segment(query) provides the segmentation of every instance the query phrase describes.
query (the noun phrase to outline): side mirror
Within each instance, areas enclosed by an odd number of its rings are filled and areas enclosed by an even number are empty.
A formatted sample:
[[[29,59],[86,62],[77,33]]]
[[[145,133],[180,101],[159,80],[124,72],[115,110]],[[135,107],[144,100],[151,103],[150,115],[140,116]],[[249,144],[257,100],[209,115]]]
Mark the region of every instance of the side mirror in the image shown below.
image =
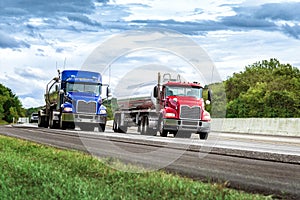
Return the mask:
[[[208,91],[208,101],[210,101],[211,103],[212,97],[212,92],[209,88]]]
[[[111,100],[112,99],[112,95],[111,90],[108,86],[106,89],[106,95],[108,100]]]
[[[59,82],[59,77],[55,77],[52,79],[56,82]]]
[[[156,99],[158,96],[158,87],[156,85],[153,90],[153,95]]]

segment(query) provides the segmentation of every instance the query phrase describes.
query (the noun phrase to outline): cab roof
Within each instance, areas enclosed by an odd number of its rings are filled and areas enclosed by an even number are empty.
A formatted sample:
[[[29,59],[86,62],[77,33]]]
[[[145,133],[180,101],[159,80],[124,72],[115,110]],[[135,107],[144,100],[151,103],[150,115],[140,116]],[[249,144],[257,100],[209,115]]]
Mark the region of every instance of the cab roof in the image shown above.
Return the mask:
[[[100,74],[101,73],[88,71],[76,70],[64,70],[63,72],[62,70],[61,77],[62,81],[73,82],[84,82],[97,83],[101,83],[102,79],[102,78]]]
[[[186,82],[176,82],[170,81],[168,82],[163,84],[163,85],[168,86],[174,86],[189,87],[196,87],[201,88],[203,87],[199,84],[201,83],[193,82],[194,83]]]

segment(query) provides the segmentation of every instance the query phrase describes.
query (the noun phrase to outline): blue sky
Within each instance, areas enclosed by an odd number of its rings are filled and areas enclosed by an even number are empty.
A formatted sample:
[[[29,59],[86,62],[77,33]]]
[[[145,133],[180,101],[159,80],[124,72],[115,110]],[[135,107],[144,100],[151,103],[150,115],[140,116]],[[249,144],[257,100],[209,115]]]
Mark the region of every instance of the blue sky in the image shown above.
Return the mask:
[[[215,65],[218,72],[223,80],[235,72],[242,71],[245,66],[264,59],[277,58],[283,63],[289,63],[296,67],[300,68],[300,13],[300,1],[282,0],[235,0],[227,1],[223,0],[205,1],[187,0],[183,1],[159,0],[146,0],[142,1],[132,0],[63,0],[42,1],[38,0],[0,0],[0,82],[14,91],[20,98],[24,107],[32,107],[43,105],[43,95],[46,83],[56,74],[56,66],[79,70],[87,57],[98,46],[104,41],[119,33],[130,30],[135,30],[141,28],[164,28],[173,30],[183,34],[191,39],[204,49]],[[167,63],[166,57],[160,59]]]

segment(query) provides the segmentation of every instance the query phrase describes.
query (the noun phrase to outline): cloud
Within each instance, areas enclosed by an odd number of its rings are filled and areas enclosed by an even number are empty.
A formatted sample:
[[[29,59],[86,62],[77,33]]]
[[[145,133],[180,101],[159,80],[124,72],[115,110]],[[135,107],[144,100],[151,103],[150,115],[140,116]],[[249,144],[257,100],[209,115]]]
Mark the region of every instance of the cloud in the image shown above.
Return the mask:
[[[300,11],[300,3],[298,2],[292,2],[288,3],[275,3],[265,4],[259,7],[254,9],[254,16],[257,18],[263,19],[282,20],[292,21],[295,20],[300,20],[299,9]]]
[[[34,0],[28,0],[24,1],[14,0],[10,0],[8,1],[4,1],[0,6],[1,11],[2,9],[2,15],[13,17],[15,17],[17,13],[24,15],[24,14],[32,16],[37,15],[41,17],[45,17],[62,16],[67,13],[91,13],[91,10],[94,9],[94,4],[92,0],[79,1],[69,0],[63,0],[65,1],[57,0],[46,1]]]
[[[62,48],[57,48],[56,51],[56,53],[61,53],[65,50]]]
[[[282,27],[284,32],[285,32],[289,35],[295,38],[295,39],[299,39],[300,35],[300,26],[298,25],[293,26],[289,26],[287,23],[286,25],[282,25],[284,26]]]
[[[13,37],[10,36],[3,32],[0,32],[0,48],[9,48],[13,49],[24,48],[22,47],[26,48],[30,48],[30,45],[27,43],[21,40],[18,40]]]
[[[44,71],[42,69],[38,68],[28,67],[24,67],[26,68],[15,68],[15,74],[16,74],[26,79],[42,80],[46,80],[48,79],[48,75],[46,75]]]
[[[92,20],[88,17],[83,15],[72,14],[67,17],[70,21],[82,22],[81,23],[93,26],[97,26],[101,27],[101,24],[97,22]]]
[[[36,102],[40,104],[41,101],[42,103],[43,98],[43,94],[45,90],[46,82],[47,81],[43,81],[40,79],[34,79],[20,76],[16,74],[14,75],[5,75],[4,77],[0,77],[0,81],[2,84],[3,82],[6,87],[11,88],[14,93],[19,97],[24,107],[23,100],[23,99],[28,97],[31,98],[35,99]],[[30,105],[26,105],[26,107],[31,107]]]
[[[42,106],[46,103],[42,100],[44,99],[36,99],[36,97],[21,96],[19,97],[22,103],[23,107],[28,108],[34,107],[33,108]]]
[[[226,17],[222,19],[221,23],[227,26],[228,27],[235,27],[244,28],[251,29],[249,28],[266,29],[271,27],[275,27],[275,24],[272,22],[255,18],[251,17],[253,16],[243,15],[235,15],[237,16],[232,16]]]
[[[299,39],[299,27],[296,23],[300,21],[300,16],[298,11],[300,10],[300,2],[286,2],[284,3],[271,3],[253,6],[238,5],[232,8],[236,13],[235,15],[221,18],[221,23],[225,25],[230,29],[234,28],[238,28],[241,30],[253,29],[257,30],[274,31],[278,31],[288,35],[297,39]],[[288,24],[293,24],[292,26]]]
[[[222,24],[211,20],[207,20],[199,22],[180,22],[173,20],[134,20],[129,23],[130,24],[134,24],[140,26],[138,27],[150,28],[154,28],[169,29],[177,31],[183,34],[192,35],[200,35],[204,34],[209,31],[213,31],[217,30],[226,29],[226,27]]]

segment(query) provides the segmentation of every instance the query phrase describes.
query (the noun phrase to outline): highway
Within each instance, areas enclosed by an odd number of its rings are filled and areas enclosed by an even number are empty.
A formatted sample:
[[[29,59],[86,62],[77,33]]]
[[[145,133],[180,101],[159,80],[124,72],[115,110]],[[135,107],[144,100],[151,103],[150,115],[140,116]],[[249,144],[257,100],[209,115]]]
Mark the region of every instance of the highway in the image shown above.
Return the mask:
[[[224,183],[226,182],[226,186],[252,192],[258,192],[269,195],[272,194],[279,198],[290,199],[300,199],[300,138],[294,137],[290,138],[286,137],[220,133],[212,132],[207,141],[198,140],[194,135],[192,138],[174,138],[171,136],[164,138],[156,136],[144,136],[137,133],[132,129],[126,134],[113,133],[108,127],[106,133],[92,132],[88,132],[77,130],[60,130],[40,128],[32,126],[0,126],[0,134],[24,139],[61,148],[76,149],[87,152],[100,157],[111,157],[119,159],[125,162],[143,166],[148,171],[160,169],[190,177],[196,180],[219,182]],[[112,165],[111,167],[118,168]]]

